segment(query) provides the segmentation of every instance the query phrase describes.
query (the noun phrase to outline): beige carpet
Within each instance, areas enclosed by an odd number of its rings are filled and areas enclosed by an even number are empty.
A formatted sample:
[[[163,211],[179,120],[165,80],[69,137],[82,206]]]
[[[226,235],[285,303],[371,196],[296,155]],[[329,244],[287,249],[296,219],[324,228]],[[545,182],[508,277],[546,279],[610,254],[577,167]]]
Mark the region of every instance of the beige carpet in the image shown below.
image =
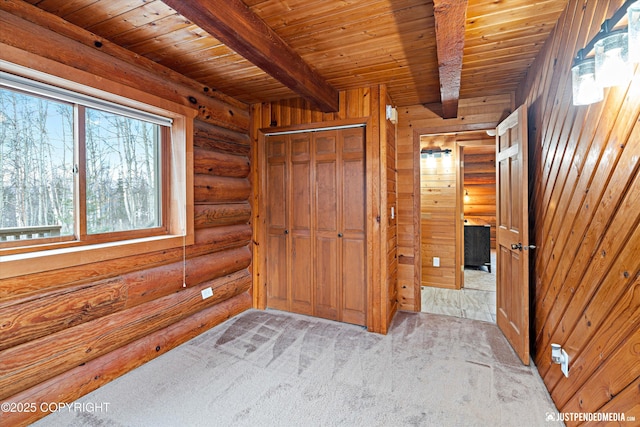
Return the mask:
[[[37,426],[516,426],[551,426],[544,418],[556,410],[535,368],[522,365],[494,324],[425,313],[398,313],[387,336],[368,333],[360,327],[274,311],[250,311],[228,321],[82,398],[79,402],[109,402],[108,412],[60,412],[41,419]]]

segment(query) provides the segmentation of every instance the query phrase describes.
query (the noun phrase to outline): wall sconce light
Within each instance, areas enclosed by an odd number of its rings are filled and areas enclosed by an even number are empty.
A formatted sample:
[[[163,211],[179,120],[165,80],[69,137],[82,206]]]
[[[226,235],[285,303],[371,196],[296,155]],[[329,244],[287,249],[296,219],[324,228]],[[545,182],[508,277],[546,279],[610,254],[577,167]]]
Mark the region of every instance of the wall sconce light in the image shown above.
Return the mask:
[[[572,72],[573,101],[573,105],[587,105],[602,101],[603,97],[603,88],[597,84],[595,74],[595,57],[589,58],[576,58]]]
[[[630,81],[633,75],[633,71],[631,64],[628,60],[628,36],[627,29],[612,31],[605,27],[604,32],[604,37],[597,41],[594,46],[595,52],[595,67],[596,83],[603,88],[621,85]],[[607,21],[602,25],[607,28]]]
[[[600,32],[582,49],[577,53],[572,69],[573,105],[586,105],[603,100],[602,88],[626,84],[633,76],[632,62],[638,62],[638,58],[634,59],[629,57],[629,51],[635,52],[640,49],[640,6],[640,0],[627,0],[614,14],[613,16],[602,24]],[[627,15],[629,25],[625,28],[614,28]],[[593,51],[594,55],[589,56]]]
[[[464,197],[463,200],[464,198],[464,203],[469,203],[470,199],[470,197],[467,189],[465,189]]]
[[[446,156],[450,156],[452,149],[432,148],[428,149],[424,147],[421,151],[421,158],[438,158],[442,156],[443,154]]]

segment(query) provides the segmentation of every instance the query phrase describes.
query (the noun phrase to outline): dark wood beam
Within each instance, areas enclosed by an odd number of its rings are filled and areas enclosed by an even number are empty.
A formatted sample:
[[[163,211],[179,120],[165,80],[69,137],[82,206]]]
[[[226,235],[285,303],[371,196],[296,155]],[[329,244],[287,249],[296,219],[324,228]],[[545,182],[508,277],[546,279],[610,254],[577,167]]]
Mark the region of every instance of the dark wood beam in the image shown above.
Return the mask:
[[[443,118],[453,118],[457,117],[463,54],[467,0],[434,0],[434,9],[439,75]]]
[[[211,35],[295,92],[315,105],[324,112],[336,112],[339,108],[339,92],[327,82],[318,72],[313,69],[261,19],[256,15],[240,0],[211,1],[207,0],[162,0],[168,5]]]

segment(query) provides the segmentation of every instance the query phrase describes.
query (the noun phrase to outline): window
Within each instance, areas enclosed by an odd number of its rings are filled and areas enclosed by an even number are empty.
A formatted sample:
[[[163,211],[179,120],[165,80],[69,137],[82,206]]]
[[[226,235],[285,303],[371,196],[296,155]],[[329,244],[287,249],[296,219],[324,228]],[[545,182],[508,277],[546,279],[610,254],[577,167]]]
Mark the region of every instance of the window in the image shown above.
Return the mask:
[[[150,251],[164,250],[193,243],[193,170],[190,145],[196,111],[144,93],[132,91],[114,82],[101,81],[116,93],[131,93],[135,98],[131,99],[0,61],[0,67],[12,73],[0,71],[0,278],[44,270],[53,266],[60,268]],[[30,79],[13,74],[16,70]],[[41,259],[42,263],[34,263],[34,257]],[[76,254],[82,249],[82,258]]]

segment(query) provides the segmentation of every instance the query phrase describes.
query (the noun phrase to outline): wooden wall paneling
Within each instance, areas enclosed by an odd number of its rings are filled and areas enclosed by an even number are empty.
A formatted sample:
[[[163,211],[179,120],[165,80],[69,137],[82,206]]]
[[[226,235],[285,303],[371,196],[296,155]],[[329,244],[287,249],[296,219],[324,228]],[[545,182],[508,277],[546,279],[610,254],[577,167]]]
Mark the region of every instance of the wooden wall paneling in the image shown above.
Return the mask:
[[[456,247],[458,235],[457,201],[458,199],[457,150],[455,135],[424,137],[421,143],[421,148],[439,148],[453,150],[449,156],[442,155],[438,158],[421,158],[421,226],[422,286],[444,287],[454,289],[459,288],[459,284],[456,280],[457,272],[457,256]],[[433,257],[438,257],[440,261],[440,267],[434,266]]]
[[[593,163],[602,150],[602,141],[597,141],[594,136],[606,112],[607,101],[596,104],[589,108],[591,120],[586,120],[586,116],[582,116],[585,121],[579,126],[575,126],[576,131],[566,143],[576,147],[571,167],[562,170],[563,185],[556,185],[560,189],[556,194],[558,201],[549,207],[551,213],[536,211],[535,223],[540,225],[535,231],[536,235],[534,241],[539,242],[538,256],[536,256],[536,280],[540,285],[535,289],[540,301],[544,301],[557,267],[561,260],[565,245],[572,229],[571,225],[576,218],[575,213],[583,202],[591,177],[594,172]],[[578,144],[582,137],[585,142]],[[596,145],[592,148],[594,141]]]
[[[584,379],[589,378],[589,383],[583,386],[569,399],[564,407],[577,412],[585,411],[589,412],[596,411],[627,386],[640,374],[638,364],[632,362],[638,359],[638,350],[633,348],[634,342],[637,346],[637,335],[640,325],[640,276],[636,271],[635,280],[630,280],[625,284],[626,288],[622,289],[611,286],[606,290],[601,288],[589,309],[589,314],[594,313],[599,316],[596,324],[603,325],[592,338],[585,350],[574,362],[574,369],[578,376],[578,381],[585,383]],[[626,364],[630,369],[619,370],[619,361],[616,353],[620,353],[621,349],[624,354],[630,358]],[[597,304],[603,300],[610,306],[616,306],[610,311],[606,311],[599,308]],[[556,395],[565,398],[568,394],[559,387],[554,390]],[[578,331],[587,329],[586,322],[582,322],[572,335],[577,336]],[[621,291],[625,291],[618,299],[616,294]],[[590,382],[594,382],[598,386],[592,386]],[[616,386],[611,380],[615,378]],[[619,342],[623,342],[622,346],[618,346]]]
[[[620,291],[623,283],[620,279],[619,272],[624,271],[628,277],[636,269],[637,255],[640,249],[637,245],[637,231],[630,235],[640,222],[640,218],[633,214],[640,200],[637,194],[640,177],[637,176],[627,193],[622,191],[615,185],[614,177],[611,182],[611,187],[603,191],[605,200],[612,200],[614,205],[620,202],[617,198],[622,194],[627,194],[627,198],[622,203],[614,215],[607,209],[609,204],[604,201],[596,211],[589,230],[573,263],[565,281],[556,298],[557,302],[549,311],[547,322],[551,325],[558,323],[550,339],[565,342],[578,321],[582,311],[598,290],[607,284],[608,271],[614,270],[613,282],[619,286],[615,288]],[[628,171],[619,166],[616,170],[622,176]],[[581,341],[588,337],[589,333],[583,333],[579,335]],[[596,320],[590,319],[594,327],[588,330],[595,331]],[[599,309],[606,307],[607,303],[600,303]],[[576,354],[582,346],[578,345],[575,347]],[[541,373],[545,372],[546,364],[541,369]],[[561,309],[565,309],[564,313],[560,317]],[[570,303],[572,310],[566,310]],[[599,242],[592,236],[598,236]]]
[[[371,89],[371,96],[369,97],[371,117],[367,124],[366,133],[366,177],[367,199],[367,257],[369,282],[375,284],[370,289],[367,315],[368,323],[372,325],[371,330],[386,334],[388,326],[386,322],[387,318],[385,311],[387,306],[386,277],[386,264],[384,263],[383,238],[386,234],[386,210],[382,203],[382,199],[387,196],[382,192],[384,168],[381,162],[387,159],[381,155],[384,135],[381,131],[384,127],[381,116],[382,106],[384,102],[381,97],[384,88],[376,87]]]
[[[625,413],[626,420],[632,417],[636,420],[638,420],[640,416],[640,379],[639,377],[618,394],[615,399],[610,400],[597,411],[598,412],[604,414],[613,413],[620,414]],[[595,426],[606,426],[611,424],[610,420],[591,423]]]
[[[397,310],[398,304],[398,241],[397,236],[398,232],[397,219],[397,155],[396,124],[386,119],[386,105],[393,106],[393,102],[385,90],[383,94],[385,102],[381,107],[380,118],[385,117],[382,122],[385,134],[386,146],[386,209],[388,221],[387,222],[386,252],[387,258],[387,324],[390,324],[392,318]],[[393,209],[393,217],[391,214]]]
[[[630,131],[638,117],[638,103],[629,96],[629,108],[615,109],[621,114],[609,113],[596,132],[587,160],[587,170],[593,173],[582,173],[576,188],[581,202],[575,216],[564,217],[572,221],[571,229],[573,233],[568,238],[558,263],[553,263],[556,269],[547,293],[540,302],[536,314],[547,321],[535,341],[541,348],[545,348],[549,331],[563,315],[569,301],[577,310],[576,299],[568,292],[573,286],[577,286],[585,280],[581,277],[589,266],[593,252],[614,217],[618,202],[623,196],[630,180],[637,167],[638,144],[631,142],[621,149],[620,142],[629,140]],[[611,199],[603,199],[608,183],[612,188],[607,194]],[[618,229],[614,232],[620,235],[626,234],[626,229]],[[612,129],[618,129],[617,135],[611,135]],[[619,106],[625,97],[621,97],[617,99]],[[610,97],[608,102],[614,102],[617,97]],[[545,366],[540,366],[541,373],[545,373]],[[593,158],[599,153],[603,157],[599,159]],[[617,240],[617,244],[623,244],[624,240]],[[624,217],[628,222],[632,218]],[[614,127],[617,121],[619,127]],[[574,262],[567,263],[568,259]]]
[[[194,314],[168,327],[141,338],[130,345],[121,347],[111,352],[75,367],[10,397],[0,403],[9,402],[20,404],[36,404],[38,412],[0,412],[0,421],[3,425],[22,426],[28,425],[48,414],[42,411],[41,403],[58,402],[71,402],[168,351],[211,328],[251,307],[251,298],[246,292],[235,297]]]
[[[534,183],[532,205],[535,222],[535,243],[539,249],[533,252],[535,264],[535,303],[536,364],[560,411],[590,412],[614,410],[628,414],[637,414],[637,375],[634,370],[637,361],[638,293],[640,201],[638,197],[638,147],[640,140],[638,121],[640,114],[638,69],[630,85],[605,90],[605,100],[582,108],[571,105],[570,63],[576,49],[583,46],[598,30],[600,23],[622,4],[622,0],[585,3],[571,0],[561,20],[561,24],[531,68],[519,97],[530,106],[531,123],[535,123],[531,174]],[[550,342],[562,344],[571,357],[569,380],[565,378],[549,363],[548,350]]]

